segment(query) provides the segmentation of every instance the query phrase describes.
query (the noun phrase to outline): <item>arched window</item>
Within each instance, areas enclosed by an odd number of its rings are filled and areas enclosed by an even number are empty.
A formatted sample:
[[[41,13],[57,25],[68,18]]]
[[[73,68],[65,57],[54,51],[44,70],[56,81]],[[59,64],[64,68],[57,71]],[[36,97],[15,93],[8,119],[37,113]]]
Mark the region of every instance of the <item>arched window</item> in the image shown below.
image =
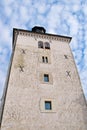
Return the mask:
[[[45,49],[50,49],[50,44],[47,42],[43,43],[45,44]]]
[[[38,48],[43,48],[43,43],[44,42],[40,41],[38,43]]]

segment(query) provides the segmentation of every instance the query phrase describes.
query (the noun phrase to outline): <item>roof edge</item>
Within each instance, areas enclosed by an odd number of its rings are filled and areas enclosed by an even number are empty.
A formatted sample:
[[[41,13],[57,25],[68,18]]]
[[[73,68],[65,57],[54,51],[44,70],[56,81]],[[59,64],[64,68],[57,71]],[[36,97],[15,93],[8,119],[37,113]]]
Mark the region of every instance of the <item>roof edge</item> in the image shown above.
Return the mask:
[[[31,31],[23,29],[15,28],[13,28],[13,39],[12,43],[13,45],[11,46],[14,46],[15,38],[15,30],[17,35],[18,35],[20,31],[32,33],[44,35],[54,36],[59,37],[71,39],[69,41],[70,44],[70,42],[72,38],[73,37],[60,35],[55,34],[45,33],[38,33],[40,32],[36,33],[38,32],[33,32],[31,29]]]
[[[48,33],[44,33],[43,35],[49,35],[62,37],[72,39],[72,37],[68,36],[63,36],[65,35],[61,36],[63,35],[52,34]],[[21,31],[28,32],[35,33],[37,32],[33,32],[28,30],[23,29],[13,28],[13,31]],[[41,34],[43,33],[39,33],[37,34]]]

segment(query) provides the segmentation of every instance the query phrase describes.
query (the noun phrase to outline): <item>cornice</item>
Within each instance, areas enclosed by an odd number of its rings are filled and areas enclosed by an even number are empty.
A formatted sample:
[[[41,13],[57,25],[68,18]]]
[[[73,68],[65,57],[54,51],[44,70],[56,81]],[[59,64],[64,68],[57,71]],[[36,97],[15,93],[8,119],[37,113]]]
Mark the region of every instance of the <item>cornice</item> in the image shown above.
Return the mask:
[[[47,39],[51,41],[56,40],[54,41],[58,41],[70,43],[71,39],[70,37],[65,37],[57,35],[48,34],[44,34],[43,32],[43,34],[30,32],[29,31],[15,30],[15,34],[17,35],[18,34],[19,35],[29,37],[27,36],[32,37],[36,40],[39,38],[43,39]]]

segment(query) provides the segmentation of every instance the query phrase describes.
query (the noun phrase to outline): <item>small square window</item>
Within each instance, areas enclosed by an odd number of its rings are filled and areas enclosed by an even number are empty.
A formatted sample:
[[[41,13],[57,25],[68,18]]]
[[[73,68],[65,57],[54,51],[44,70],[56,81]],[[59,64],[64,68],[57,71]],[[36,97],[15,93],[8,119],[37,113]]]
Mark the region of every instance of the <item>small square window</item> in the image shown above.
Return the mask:
[[[43,112],[49,113],[50,112],[56,112],[56,106],[58,105],[56,101],[57,100],[52,98],[46,97],[48,98],[41,98],[40,101],[40,111]]]
[[[44,74],[44,80],[45,82],[49,82],[49,75],[48,74]]]
[[[52,110],[52,105],[51,101],[45,101],[45,110]]]

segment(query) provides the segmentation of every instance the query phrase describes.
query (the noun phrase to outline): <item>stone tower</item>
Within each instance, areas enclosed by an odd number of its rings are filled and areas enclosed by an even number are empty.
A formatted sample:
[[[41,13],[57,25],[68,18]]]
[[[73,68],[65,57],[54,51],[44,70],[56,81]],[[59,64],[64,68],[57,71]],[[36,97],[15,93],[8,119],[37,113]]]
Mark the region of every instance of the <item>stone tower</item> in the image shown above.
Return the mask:
[[[71,37],[57,35],[51,34],[47,34],[45,29],[43,27],[39,27],[35,26],[31,31],[19,29],[13,29],[13,48],[12,52],[11,61],[9,68],[6,84],[3,95],[2,103],[1,126],[1,130],[87,130],[87,108],[78,74],[69,44],[71,40]]]

